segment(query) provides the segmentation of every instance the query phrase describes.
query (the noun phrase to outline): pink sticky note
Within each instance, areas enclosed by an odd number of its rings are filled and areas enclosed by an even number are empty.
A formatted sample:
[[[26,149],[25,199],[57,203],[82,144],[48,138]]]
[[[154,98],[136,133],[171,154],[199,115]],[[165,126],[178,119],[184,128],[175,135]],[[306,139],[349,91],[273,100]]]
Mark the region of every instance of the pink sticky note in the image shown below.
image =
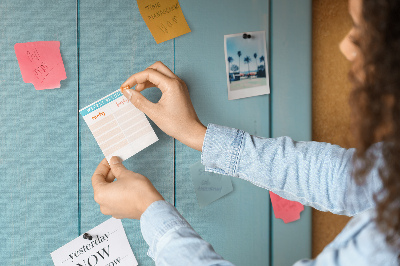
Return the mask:
[[[16,55],[24,82],[33,84],[36,90],[60,88],[60,81],[67,78],[65,70],[60,51],[60,41],[37,41],[39,42],[16,43],[14,47]]]
[[[300,213],[304,210],[304,206],[298,202],[292,201],[287,200],[277,195],[270,191],[270,196],[274,213],[276,218],[280,218],[281,219],[286,223],[292,222],[297,220],[300,219]]]

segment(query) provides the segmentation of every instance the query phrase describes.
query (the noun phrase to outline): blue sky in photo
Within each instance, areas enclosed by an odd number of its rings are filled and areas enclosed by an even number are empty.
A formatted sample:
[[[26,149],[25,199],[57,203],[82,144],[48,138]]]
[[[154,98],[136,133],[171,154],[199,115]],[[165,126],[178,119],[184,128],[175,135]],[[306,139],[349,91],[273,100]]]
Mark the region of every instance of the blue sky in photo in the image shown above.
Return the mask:
[[[235,64],[239,66],[239,62],[238,51],[242,52],[240,59],[240,68],[241,72],[248,72],[248,65],[244,62],[244,58],[248,55],[251,59],[250,66],[250,71],[252,72],[256,71],[256,66],[255,62],[254,53],[257,53],[257,66],[261,64],[259,58],[264,55],[265,62],[267,58],[265,53],[266,49],[265,44],[265,36],[262,32],[260,33],[251,33],[251,39],[245,39],[242,37],[242,33],[237,36],[230,37],[226,38],[226,47],[227,51],[226,60],[230,55],[233,59],[230,65]]]

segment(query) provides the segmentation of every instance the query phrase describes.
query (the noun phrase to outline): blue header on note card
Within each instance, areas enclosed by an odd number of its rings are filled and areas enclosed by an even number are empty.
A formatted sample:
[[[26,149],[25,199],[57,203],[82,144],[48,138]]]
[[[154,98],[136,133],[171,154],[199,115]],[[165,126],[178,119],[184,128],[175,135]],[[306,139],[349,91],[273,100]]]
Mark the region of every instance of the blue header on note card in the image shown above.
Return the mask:
[[[80,111],[81,116],[85,116],[94,111],[105,105],[122,96],[124,95],[119,91],[117,91],[113,93],[87,107]]]

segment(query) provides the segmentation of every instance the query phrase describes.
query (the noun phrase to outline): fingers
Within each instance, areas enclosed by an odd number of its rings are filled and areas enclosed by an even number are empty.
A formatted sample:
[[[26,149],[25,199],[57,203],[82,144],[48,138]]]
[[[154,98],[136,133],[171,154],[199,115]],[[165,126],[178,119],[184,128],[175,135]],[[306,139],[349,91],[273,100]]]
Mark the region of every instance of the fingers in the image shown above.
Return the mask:
[[[135,90],[139,92],[140,92],[148,88],[155,87],[157,87],[154,84],[148,81],[144,83],[140,83],[136,85]]]
[[[110,183],[114,181],[115,177],[112,171],[109,171],[106,177],[106,182]]]
[[[106,184],[108,184],[106,180],[106,178],[110,170],[110,167],[106,159],[103,159],[98,166],[95,171],[92,177],[92,185],[95,191],[99,186]]]
[[[154,116],[153,115],[157,107],[157,105],[153,103],[146,98],[139,92],[135,90],[131,89],[126,89],[122,91],[124,95],[127,99],[129,99],[132,104],[141,111],[143,112],[153,120]]]
[[[114,156],[110,159],[110,163],[111,171],[112,171],[114,175],[117,179],[124,178],[124,173],[130,172],[128,171],[122,163],[122,161],[119,157],[115,156]]]
[[[100,210],[102,214],[107,215],[111,215],[111,213],[110,209],[104,206],[105,205],[100,205]]]
[[[142,83],[150,82],[160,89],[163,93],[166,90],[173,79],[154,69],[149,68],[141,72],[135,74],[128,78],[121,86],[121,88],[123,88],[127,87],[131,88],[136,85]]]
[[[170,69],[161,62],[157,60],[157,62],[147,68],[148,69],[152,69],[159,72],[167,77],[171,78],[172,79],[176,79],[180,80]],[[149,81],[142,82],[144,83],[137,82],[135,90],[140,92],[147,88],[153,87],[157,87],[158,86]],[[125,89],[125,87],[129,86],[129,88],[133,88],[132,83],[127,83],[129,79],[121,85],[121,89]]]
[[[157,62],[147,68],[150,68],[158,71],[166,76],[170,77],[171,78],[178,78],[169,68],[160,61],[157,61]]]

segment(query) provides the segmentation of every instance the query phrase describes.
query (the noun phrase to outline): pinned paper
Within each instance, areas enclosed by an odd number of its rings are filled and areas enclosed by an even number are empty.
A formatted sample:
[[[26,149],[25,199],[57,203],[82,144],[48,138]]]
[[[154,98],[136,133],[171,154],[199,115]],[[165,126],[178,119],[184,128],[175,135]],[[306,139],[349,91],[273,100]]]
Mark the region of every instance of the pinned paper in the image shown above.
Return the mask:
[[[274,213],[276,218],[278,218],[282,219],[285,223],[289,223],[297,220],[300,219],[300,213],[304,210],[304,206],[300,203],[294,201],[290,201],[283,198],[277,195],[270,191],[270,196]]]
[[[75,266],[79,265],[83,266],[92,265],[131,265],[136,266],[138,264],[127,239],[121,220],[111,218],[86,233],[93,239],[86,239],[81,235],[50,254],[55,266]]]
[[[230,177],[209,172],[206,172],[204,166],[199,162],[190,167],[190,171],[192,178],[196,194],[200,207],[204,207],[229,193],[233,191],[232,181],[231,181]]]
[[[226,70],[227,77],[228,99],[231,100],[262,95],[270,93],[267,56],[266,34],[265,31],[256,31],[250,32],[224,35],[224,43]]]
[[[14,47],[24,83],[33,83],[36,90],[60,88],[60,81],[67,78],[63,62],[60,51],[60,41],[37,41],[39,42],[16,43]]]
[[[108,162],[112,156],[117,156],[125,160],[159,140],[144,113],[138,109],[118,90],[84,108],[79,111],[92,133]]]
[[[183,14],[178,0],[155,0],[151,1],[147,0],[137,0],[139,10],[146,24],[154,38],[157,44],[169,40],[187,33],[191,32],[189,27]]]

